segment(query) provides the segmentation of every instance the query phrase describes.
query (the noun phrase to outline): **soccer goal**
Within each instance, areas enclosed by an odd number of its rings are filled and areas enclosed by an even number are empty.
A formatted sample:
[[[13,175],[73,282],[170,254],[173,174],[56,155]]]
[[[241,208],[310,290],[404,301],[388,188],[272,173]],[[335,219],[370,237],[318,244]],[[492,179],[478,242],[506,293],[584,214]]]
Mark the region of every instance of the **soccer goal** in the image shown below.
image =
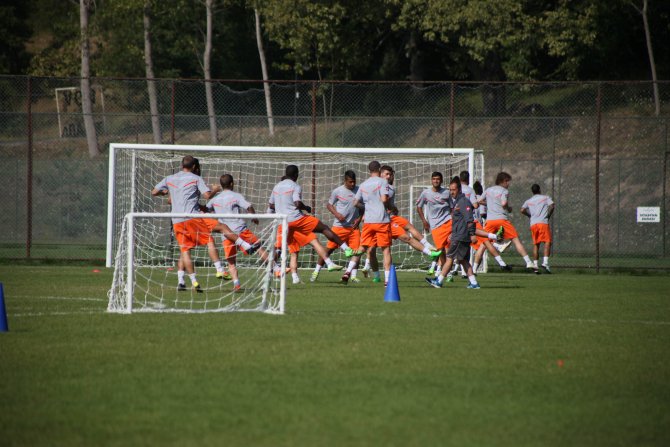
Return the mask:
[[[483,182],[483,154],[471,148],[350,148],[169,145],[114,143],[110,146],[107,241],[107,265],[111,266],[118,247],[120,233],[124,217],[131,212],[170,212],[168,201],[151,198],[150,191],[161,179],[178,171],[182,157],[187,154],[199,158],[204,179],[207,184],[218,183],[219,176],[226,172],[234,177],[236,190],[245,196],[259,211],[265,209],[273,187],[283,177],[286,164],[296,164],[300,170],[298,182],[302,187],[304,203],[313,207],[314,214],[328,225],[332,225],[333,217],[325,207],[332,190],[342,184],[345,170],[354,170],[359,184],[368,177],[367,164],[374,159],[395,169],[396,204],[402,216],[409,218],[415,214],[414,198],[418,191],[412,185],[430,185],[431,172],[441,171],[447,184],[449,178],[467,169],[472,182],[479,180]],[[392,249],[394,262],[397,269],[423,269],[427,267],[427,258],[404,243],[395,243]],[[308,255],[300,257],[300,267],[312,267],[316,259],[309,249]],[[337,261],[340,255],[338,250],[332,257]]]
[[[286,230],[278,235],[278,227],[287,228],[285,216],[273,214],[207,214],[208,219],[228,218],[257,219],[259,224],[249,226],[262,243],[255,253],[246,255],[238,251],[235,264],[240,284],[240,288],[233,288],[231,279],[218,278],[212,265],[207,246],[192,248],[191,255],[200,287],[196,290],[188,283],[190,278],[183,278],[183,287],[178,287],[177,264],[181,252],[172,232],[172,218],[177,217],[203,218],[203,214],[188,214],[133,212],[126,214],[121,227],[115,259],[115,268],[112,286],[109,292],[108,311],[121,313],[142,312],[229,312],[252,311],[283,314],[285,306],[285,274],[276,274],[286,270]],[[222,235],[212,234],[214,245],[220,248]],[[281,242],[280,256],[275,256],[275,244],[278,238]],[[274,267],[278,261],[281,269]]]

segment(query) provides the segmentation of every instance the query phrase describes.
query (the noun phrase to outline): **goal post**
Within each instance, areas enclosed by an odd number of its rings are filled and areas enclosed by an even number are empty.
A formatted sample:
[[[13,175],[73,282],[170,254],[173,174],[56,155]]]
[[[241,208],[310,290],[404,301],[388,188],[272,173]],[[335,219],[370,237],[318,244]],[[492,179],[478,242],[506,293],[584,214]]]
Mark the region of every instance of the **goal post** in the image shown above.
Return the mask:
[[[151,189],[162,179],[179,171],[181,159],[187,154],[199,158],[203,178],[207,184],[218,184],[219,176],[227,172],[235,178],[235,189],[259,210],[266,208],[273,186],[280,181],[287,164],[298,165],[300,172],[298,183],[302,186],[304,204],[312,206],[314,215],[330,227],[334,218],[326,207],[331,191],[342,184],[344,172],[354,170],[359,185],[368,177],[367,166],[373,159],[393,167],[396,173],[394,186],[396,190],[395,203],[401,216],[410,218],[415,211],[414,200],[418,191],[412,191],[412,185],[430,185],[431,172],[438,171],[443,173],[445,181],[464,170],[471,172],[471,182],[478,180],[483,183],[483,153],[472,148],[395,148],[309,147],[223,146],[111,143],[109,150],[107,245],[106,266],[111,267],[117,249],[120,230],[126,214],[133,212],[169,212],[170,208],[166,201],[150,197]],[[392,250],[397,269],[422,269],[426,267],[426,257],[403,243],[395,243]],[[312,267],[316,257],[301,255],[299,267]],[[334,261],[339,262],[340,253],[333,253]]]
[[[257,219],[259,223],[250,227],[261,243],[257,252],[249,255],[238,252],[235,258],[236,269],[240,287],[234,289],[232,281],[217,277],[207,246],[193,248],[190,252],[200,290],[192,288],[188,278],[182,278],[189,287],[178,288],[177,264],[181,251],[172,232],[172,218],[203,218],[203,214],[165,213],[128,213],[124,219],[119,238],[119,245],[116,253],[112,285],[108,293],[108,311],[119,313],[144,312],[181,312],[188,313],[253,311],[278,314],[283,314],[285,309],[287,250],[287,231],[286,216],[274,214],[206,214],[206,219]],[[213,243],[220,248],[224,236],[212,232]],[[275,250],[276,240],[281,241],[280,250]]]

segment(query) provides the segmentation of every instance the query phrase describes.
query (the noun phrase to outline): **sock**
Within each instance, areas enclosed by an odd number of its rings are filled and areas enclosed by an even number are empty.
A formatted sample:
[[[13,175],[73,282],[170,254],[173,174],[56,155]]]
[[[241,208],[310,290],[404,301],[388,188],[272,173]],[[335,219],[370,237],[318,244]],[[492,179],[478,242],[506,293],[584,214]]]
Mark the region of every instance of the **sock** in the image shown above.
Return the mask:
[[[523,258],[527,265],[532,264],[530,257],[527,255],[523,257]]]
[[[249,250],[251,247],[251,245],[247,242],[242,239],[243,238],[239,238],[235,241],[235,245],[241,248],[245,251]]]
[[[433,269],[434,270],[437,266],[437,261],[433,261],[432,263],[431,261],[431,269]]]
[[[454,273],[458,270],[459,264],[454,263],[454,264],[451,269],[450,273]]]
[[[429,247],[424,245],[424,247],[422,251],[424,254],[429,255],[431,254],[431,251]]]
[[[294,272],[292,272],[292,276],[293,282],[298,282],[300,279],[298,274]]]
[[[467,273],[465,269],[461,263],[460,267],[461,273],[463,276],[467,275]]]
[[[376,278],[380,278],[380,274],[379,271],[375,271],[374,273],[373,271],[373,277]]]
[[[180,269],[177,273],[178,279],[178,284],[184,284],[185,282],[185,271],[181,270]]]
[[[496,255],[494,259],[499,263],[499,265],[502,267],[506,266],[506,263],[505,263],[500,255],[497,256]]]
[[[351,278],[356,278],[357,274],[357,272],[358,270],[354,268],[354,269],[351,270],[351,275],[350,273]]]
[[[473,263],[473,272],[475,272],[476,273],[478,269],[479,265],[478,263]]]
[[[233,285],[237,287],[238,286],[240,286],[240,281],[241,280],[237,279],[233,281]]]
[[[419,242],[423,245],[427,247],[430,247],[430,245],[425,237]]]
[[[314,271],[318,273],[323,267],[321,264],[316,264]]]
[[[349,263],[346,270],[347,273],[351,273],[355,267],[356,266],[356,262],[354,261],[349,261]]]
[[[548,256],[544,256],[543,259],[543,263],[541,264],[546,265],[548,266],[549,264],[549,258]]]
[[[340,246],[340,247],[343,251],[349,248],[348,244],[345,242],[343,242]]]
[[[370,268],[370,260],[368,259],[366,259],[364,266],[364,270],[369,270]]]
[[[441,285],[444,279],[444,275],[440,274],[438,275],[440,276],[437,276],[438,281]]]
[[[223,272],[222,264],[221,261],[215,261],[214,263],[215,269],[216,267],[217,272]]]
[[[497,240],[497,236],[493,233],[489,233],[488,236],[489,239],[493,240]]]
[[[190,279],[192,284],[193,284],[197,283],[196,276],[196,274],[194,273],[188,275]]]
[[[385,269],[384,273],[385,279],[385,283],[388,283],[389,275],[390,275],[390,271],[386,271]]]
[[[468,277],[470,284],[474,284],[473,285],[477,284],[477,281],[475,276],[473,274],[472,276],[468,276]]]
[[[538,266],[538,260],[533,260],[533,264],[536,269]]]
[[[333,261],[329,258],[329,257],[325,259],[325,262],[328,267],[330,267],[334,265],[335,265]]]

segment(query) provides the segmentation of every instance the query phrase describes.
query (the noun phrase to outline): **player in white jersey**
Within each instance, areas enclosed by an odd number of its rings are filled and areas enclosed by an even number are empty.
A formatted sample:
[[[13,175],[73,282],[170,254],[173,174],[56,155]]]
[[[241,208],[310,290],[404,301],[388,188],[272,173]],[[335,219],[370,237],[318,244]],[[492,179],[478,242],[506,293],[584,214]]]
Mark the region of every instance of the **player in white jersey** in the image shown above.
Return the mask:
[[[222,191],[209,201],[206,206],[208,211],[219,214],[239,214],[244,213],[255,214],[255,210],[252,204],[247,201],[243,195],[234,191],[234,180],[231,174],[225,174],[220,177],[220,183]],[[250,231],[245,221],[239,218],[220,218],[219,222],[228,226],[233,233],[237,234],[239,238],[251,245],[258,243],[258,238],[254,233]],[[241,286],[238,273],[236,266],[237,246],[228,239],[224,239],[223,243],[224,253],[229,264],[229,268],[233,281],[233,290],[237,291],[241,289]],[[269,254],[260,246],[258,253],[263,261],[267,261]],[[259,223],[258,219],[251,219],[252,223],[257,224]],[[242,248],[243,253],[248,252]]]
[[[373,282],[380,282],[379,267],[376,256],[371,255],[374,248],[378,247],[382,250],[385,279],[385,285],[387,284],[392,262],[391,249],[392,241],[390,219],[387,209],[389,197],[389,187],[388,182],[380,177],[381,164],[377,161],[373,161],[368,164],[369,178],[361,184],[355,198],[355,205],[364,210],[362,237],[362,244],[368,252],[373,273]]]
[[[551,253],[552,237],[549,221],[555,209],[555,205],[551,197],[541,194],[541,190],[539,184],[532,184],[531,189],[533,196],[524,202],[521,208],[521,213],[530,218],[530,228],[534,246],[533,253],[534,265],[537,273],[539,273],[538,265],[540,244],[544,243],[544,253],[542,267],[546,273],[551,273],[549,262],[549,258]]]
[[[344,175],[344,179],[343,184],[333,190],[326,205],[327,210],[335,217],[331,230],[353,249],[356,250],[360,249],[361,238],[359,227],[362,217],[358,208],[354,206],[355,195],[358,191],[356,184],[356,176],[355,172],[351,170],[347,170]],[[346,270],[341,279],[342,283],[347,284],[350,280],[355,283],[359,281],[357,277],[357,267],[360,259],[360,255],[355,255],[350,259]],[[320,257],[310,278],[311,283],[316,281],[325,261]],[[327,245],[328,255],[330,255],[337,247],[335,243],[329,241]]]
[[[443,180],[443,176],[441,172],[436,171],[431,174],[431,187],[422,191],[416,203],[417,212],[423,224],[424,231],[430,231],[432,235],[434,246],[439,250],[443,251],[439,258],[438,265],[444,265],[446,248],[448,247],[452,229],[450,201],[450,191],[442,186]],[[432,264],[431,269],[436,268]]]
[[[476,250],[474,258],[473,267],[475,274],[482,260],[485,249],[489,251],[499,265],[502,271],[511,271],[512,267],[507,265],[502,258],[501,253],[496,247],[497,243],[488,241],[489,238],[483,239],[478,236],[478,243],[471,246]],[[474,192],[474,196],[479,205],[474,210],[474,217],[476,221],[482,228],[485,226],[486,218],[486,206],[478,202],[483,198],[483,187],[479,181],[475,181],[472,188]]]
[[[496,178],[496,185],[485,190],[483,198],[479,202],[486,204],[487,208],[488,218],[485,227],[486,231],[498,233],[500,230],[503,234],[502,239],[511,239],[518,253],[522,256],[528,270],[536,270],[531,260],[519,239],[517,231],[510,221],[508,213],[512,211],[511,207],[508,200],[509,193],[508,188],[511,181],[511,176],[505,172],[500,172]]]
[[[275,210],[277,214],[287,214],[288,228],[288,244],[294,243],[294,234],[298,233],[307,236],[313,232],[321,233],[338,246],[344,251],[345,256],[349,258],[360,253],[352,249],[335,234],[325,224],[315,217],[310,215],[303,215],[302,210],[311,213],[311,208],[302,202],[302,190],[297,181],[299,174],[299,168],[294,165],[288,165],[285,170],[286,178],[274,186],[269,202],[269,207]],[[319,256],[324,259],[329,271],[341,270],[342,266],[337,265],[330,259],[326,250],[317,240],[313,245]]]
[[[193,172],[198,164],[196,159],[189,155],[182,159],[182,171],[165,178],[155,186],[151,192],[152,196],[168,195],[170,200],[173,213],[200,213],[199,199],[201,195],[207,200],[215,193],[206,185],[201,177]],[[223,233],[225,237],[234,241],[238,239],[236,235],[232,234],[227,226],[220,224],[215,227],[207,219],[199,218],[177,217],[172,219],[175,236],[180,247],[181,264],[191,280],[195,292],[202,292],[197,280],[190,254],[190,250],[199,245],[208,245],[212,240],[211,234],[213,230]],[[180,282],[177,290],[185,290],[185,286]],[[218,260],[218,253],[215,258]]]

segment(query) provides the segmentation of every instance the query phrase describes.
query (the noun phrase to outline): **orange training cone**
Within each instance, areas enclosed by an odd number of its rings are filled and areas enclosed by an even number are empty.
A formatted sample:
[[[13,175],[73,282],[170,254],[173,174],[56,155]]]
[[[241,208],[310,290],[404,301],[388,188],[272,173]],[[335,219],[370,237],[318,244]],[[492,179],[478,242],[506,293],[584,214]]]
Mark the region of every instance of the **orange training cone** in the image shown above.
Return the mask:
[[[389,275],[389,277],[385,292],[384,299],[385,302],[400,302],[400,298],[395,267],[392,263]]]

